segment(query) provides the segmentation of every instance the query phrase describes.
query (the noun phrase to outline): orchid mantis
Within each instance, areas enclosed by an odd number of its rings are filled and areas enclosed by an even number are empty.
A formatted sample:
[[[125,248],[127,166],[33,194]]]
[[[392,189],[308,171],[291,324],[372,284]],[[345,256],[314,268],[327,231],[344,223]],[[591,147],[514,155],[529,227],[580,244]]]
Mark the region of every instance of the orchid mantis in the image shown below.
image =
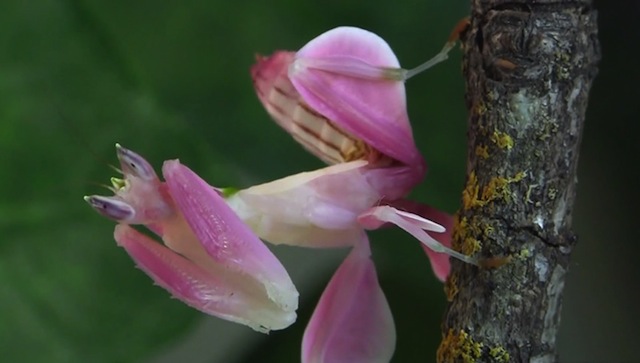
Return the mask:
[[[166,161],[162,169],[165,180],[160,180],[149,163],[133,151],[116,146],[124,179],[112,179],[114,197],[89,196],[84,199],[98,212],[118,222],[114,235],[117,242],[151,278],[183,302],[206,313],[243,324],[262,332],[285,328],[294,322],[298,295],[285,269],[259,239],[274,243],[318,248],[353,247],[327,286],[305,331],[302,352],[302,363],[359,362],[389,362],[395,348],[395,331],[392,315],[377,279],[365,230],[376,229],[384,225],[396,225],[416,237],[426,251],[436,276],[443,281],[449,272],[449,256],[474,264],[477,260],[449,248],[451,217],[430,207],[403,199],[423,178],[427,166],[415,145],[407,113],[403,81],[417,72],[443,60],[451,47],[448,43],[440,54],[415,71],[404,71],[386,42],[376,35],[358,28],[340,27],[329,31],[311,41],[298,52],[278,52],[268,58],[260,58],[251,71],[258,97],[274,120],[312,153],[327,163],[327,167],[232,192],[212,187],[177,160]],[[128,224],[143,224],[162,239],[164,246],[135,230]]]

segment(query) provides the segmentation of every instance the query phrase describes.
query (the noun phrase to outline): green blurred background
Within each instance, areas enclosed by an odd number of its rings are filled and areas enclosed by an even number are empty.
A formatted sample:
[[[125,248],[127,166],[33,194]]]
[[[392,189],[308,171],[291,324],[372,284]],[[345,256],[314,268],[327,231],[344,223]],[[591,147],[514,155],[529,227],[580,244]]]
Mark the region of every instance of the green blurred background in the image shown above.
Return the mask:
[[[115,141],[137,151],[158,167],[165,159],[178,158],[215,185],[247,186],[322,166],[271,121],[255,97],[248,71],[256,52],[267,54],[277,49],[296,49],[315,36],[337,25],[353,25],[370,29],[389,41],[405,68],[415,66],[439,50],[453,25],[468,12],[468,2],[447,0],[386,2],[298,1],[284,0],[261,3],[234,1],[4,0],[0,6],[0,285],[0,361],[5,362],[298,362],[302,331],[323,287],[346,252],[281,247],[276,248],[302,295],[299,321],[292,328],[265,336],[238,325],[205,316],[172,299],[139,270],[112,239],[113,224],[90,210],[81,199],[84,194],[109,193],[100,188],[114,173],[107,164],[115,164]],[[564,362],[637,361],[639,287],[637,231],[631,227],[638,208],[638,85],[640,80],[637,57],[640,33],[635,24],[640,13],[637,1],[599,1],[603,56],[600,74],[593,89],[581,156],[579,193],[573,221],[580,238],[567,282],[559,346]],[[466,125],[459,51],[454,51],[451,60],[407,83],[408,103],[417,141],[431,168],[427,179],[415,192],[413,197],[452,212],[457,208],[464,179]],[[445,297],[417,243],[398,230],[372,233],[377,270],[396,319],[398,342],[394,362],[434,361]]]

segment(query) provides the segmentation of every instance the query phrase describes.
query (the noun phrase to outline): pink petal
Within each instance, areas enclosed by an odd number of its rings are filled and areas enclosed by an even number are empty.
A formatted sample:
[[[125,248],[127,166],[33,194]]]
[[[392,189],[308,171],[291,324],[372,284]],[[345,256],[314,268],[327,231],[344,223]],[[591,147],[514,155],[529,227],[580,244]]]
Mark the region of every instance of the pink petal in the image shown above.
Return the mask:
[[[399,68],[399,64],[393,52],[385,41],[373,33],[353,27],[341,27],[329,31],[312,40],[296,54],[296,60],[289,71],[289,78],[308,105],[316,111],[331,120],[339,127],[382,153],[413,167],[416,174],[424,174],[424,162],[415,146],[406,109],[404,84],[398,81],[376,80],[354,77],[350,72],[346,75],[333,72],[328,72],[305,66],[305,60],[323,59],[335,57],[350,58],[378,67]]]
[[[340,363],[344,362],[359,363],[389,362],[394,352],[396,335],[392,315],[385,297],[379,285],[373,263],[370,257],[369,242],[364,234],[331,279],[320,300],[304,333],[302,349],[302,363]]]
[[[246,274],[263,284],[270,299],[279,304],[286,311],[296,311],[298,294],[290,278],[283,266],[271,252],[238,217],[214,188],[209,185],[186,166],[180,164],[177,160],[164,162],[163,171],[168,189],[178,209],[183,215],[191,230],[206,252],[212,260],[235,273]]]
[[[169,291],[173,296],[188,305],[205,313],[235,322],[247,325],[258,331],[267,332],[271,329],[284,329],[295,321],[296,316],[295,312],[284,310],[266,298],[252,291],[254,287],[248,277],[226,275],[222,273],[216,275],[158,243],[127,225],[116,225],[114,236],[119,245],[124,248],[141,269],[151,277],[155,283]]]

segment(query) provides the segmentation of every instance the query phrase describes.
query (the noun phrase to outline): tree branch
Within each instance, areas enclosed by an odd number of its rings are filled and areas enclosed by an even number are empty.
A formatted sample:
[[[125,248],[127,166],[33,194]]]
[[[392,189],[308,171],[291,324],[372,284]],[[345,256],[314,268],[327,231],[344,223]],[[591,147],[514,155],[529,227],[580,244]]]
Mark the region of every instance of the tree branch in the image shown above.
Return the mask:
[[[564,283],[575,238],[571,228],[571,219],[576,187],[576,173],[580,142],[589,90],[597,71],[596,64],[599,58],[596,15],[589,0],[556,1],[534,0],[473,0],[470,26],[463,38],[463,70],[466,80],[466,101],[470,114],[468,130],[468,169],[466,183],[454,233],[454,249],[484,257],[507,256],[507,263],[497,268],[481,268],[455,261],[445,291],[450,302],[443,321],[443,339],[437,354],[438,362],[557,362],[556,342]]]

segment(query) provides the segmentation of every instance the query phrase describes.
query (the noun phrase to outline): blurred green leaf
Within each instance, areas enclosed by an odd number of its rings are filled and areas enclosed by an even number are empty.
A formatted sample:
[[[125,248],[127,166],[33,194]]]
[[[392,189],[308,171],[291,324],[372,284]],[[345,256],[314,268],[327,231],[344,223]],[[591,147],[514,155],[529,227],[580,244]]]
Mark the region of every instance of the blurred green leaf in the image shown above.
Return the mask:
[[[159,143],[148,143],[159,136],[197,139],[187,127],[153,101],[153,96],[128,84],[118,69],[93,46],[90,34],[78,32],[78,20],[64,3],[44,1],[37,3],[6,2],[0,16],[0,47],[5,51],[0,54],[0,153],[11,157],[2,159],[0,185],[3,192],[0,207],[0,312],[0,350],[4,360],[19,362],[124,362],[138,360],[184,333],[199,314],[167,296],[166,292],[152,285],[150,279],[136,269],[124,251],[116,247],[112,237],[113,224],[92,212],[82,201],[83,194],[107,191],[88,185],[93,181],[106,182],[112,172],[106,164],[115,161],[113,143],[118,140],[144,152],[145,146],[155,145],[144,154],[157,164],[168,156],[157,157],[164,152]],[[203,152],[201,159],[211,161],[213,152]],[[108,155],[108,162],[99,160]]]
[[[255,52],[269,53],[278,48],[295,49],[328,28],[353,21],[389,37],[401,59],[417,44],[429,44],[419,56],[409,60],[415,65],[434,53],[446,38],[448,22],[431,13],[427,18],[444,24],[438,37],[411,33],[409,25],[387,17],[389,9],[373,7],[363,14],[361,6],[344,7],[337,17],[331,7],[300,7],[291,2],[257,5],[251,12],[239,13],[235,3],[207,3],[191,0],[169,6],[147,1],[41,1],[31,2],[8,1],[0,17],[0,47],[9,51],[0,53],[0,152],[11,157],[2,160],[1,170],[9,171],[0,180],[4,193],[0,210],[0,227],[4,235],[0,248],[0,310],[11,313],[0,316],[0,352],[12,361],[85,362],[123,362],[139,360],[182,336],[200,314],[175,301],[150,281],[112,241],[112,224],[91,211],[81,199],[82,195],[103,192],[91,183],[105,184],[113,172],[107,165],[115,163],[114,142],[136,150],[157,166],[164,160],[177,157],[216,185],[244,186],[321,166],[271,122],[254,96],[248,71]],[[377,250],[385,281],[394,281],[392,265],[418,252],[416,270],[421,279],[406,281],[408,287],[426,282],[437,289],[425,257],[408,237],[398,233],[400,248],[384,241]],[[411,112],[427,122],[416,122],[416,135],[427,136],[447,130],[464,130],[461,123],[455,128],[436,119],[438,111],[423,107],[424,100],[410,98]],[[296,329],[271,336],[298,350],[305,322],[316,301],[308,297]],[[452,206],[457,190],[453,183],[447,194],[438,193],[436,203]],[[450,158],[428,157],[432,169],[456,170],[446,166]],[[460,94],[432,91],[434,105]],[[399,345],[401,356],[411,356],[411,346]],[[428,76],[413,87],[442,81]],[[427,146],[435,149],[444,145],[440,136]],[[457,106],[445,109],[458,117],[463,113]],[[415,193],[421,198],[429,194],[429,188]],[[391,298],[399,310],[404,299]],[[389,20],[385,28],[374,28],[384,20]],[[417,43],[401,42],[411,35]],[[458,147],[458,159],[461,164],[464,156]],[[298,357],[288,349],[287,357]],[[326,281],[320,280],[317,294]]]
[[[78,0],[5,0],[0,13],[0,232],[0,354],[8,362],[134,362],[171,350],[172,345],[187,336],[202,315],[172,299],[140,271],[112,239],[113,224],[91,211],[81,199],[84,194],[109,193],[94,184],[106,184],[114,172],[107,165],[115,163],[115,141],[140,153],[159,168],[163,160],[179,158],[214,185],[242,187],[322,166],[320,162],[306,153],[271,121],[254,95],[248,70],[256,53],[268,54],[277,49],[295,50],[319,33],[339,25],[355,25],[375,31],[390,43],[404,67],[413,67],[438,52],[454,24],[468,13],[468,2],[444,0],[365,3],[336,1],[318,3],[287,0],[260,3],[187,0],[181,2]],[[637,152],[637,105],[633,91],[610,96],[614,89],[634,89],[639,69],[627,54],[638,34],[628,28],[637,12],[624,11],[624,3],[601,3],[605,54],[591,103],[591,119],[587,124],[576,225],[583,238],[577,252],[583,264],[576,264],[567,288],[562,342],[572,357],[633,356],[633,308],[618,309],[620,300],[632,308],[635,302],[624,294],[639,278],[631,271],[636,254],[635,233],[618,227],[634,216],[634,179],[630,177]],[[459,52],[453,51],[450,60],[407,82],[407,97],[415,138],[429,165],[428,177],[411,196],[453,213],[457,207],[465,177],[466,118]],[[415,241],[399,230],[371,232],[374,256],[382,285],[395,315],[398,332],[396,362],[430,361],[435,355],[444,300],[442,285],[433,278],[427,259]],[[306,273],[308,262],[325,256],[328,251],[296,250],[286,265],[302,293],[300,319],[292,328],[265,337],[247,330],[253,339],[234,344],[242,352],[226,354],[248,362],[297,362],[303,329],[326,282],[337,265],[336,259],[313,273]],[[230,330],[216,325],[190,353],[193,358]],[[584,317],[599,315],[596,326],[584,330]],[[628,18],[620,22],[612,7]],[[613,292],[591,297],[593,290]],[[616,332],[602,339],[601,331]]]

